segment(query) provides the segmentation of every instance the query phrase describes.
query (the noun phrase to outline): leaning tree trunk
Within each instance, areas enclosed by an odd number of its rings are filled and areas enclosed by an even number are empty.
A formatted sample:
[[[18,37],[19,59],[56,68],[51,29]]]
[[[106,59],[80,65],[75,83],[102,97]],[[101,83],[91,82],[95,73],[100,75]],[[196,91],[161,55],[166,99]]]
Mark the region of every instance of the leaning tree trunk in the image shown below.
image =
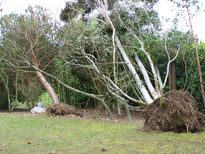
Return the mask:
[[[54,105],[55,104],[59,104],[59,100],[58,97],[53,88],[48,82],[45,78],[43,74],[41,72],[37,71],[36,73],[41,82],[50,95],[52,99]]]
[[[196,39],[194,41],[195,49],[196,57],[198,68],[200,82],[201,92],[203,100],[203,105],[205,108],[205,92],[203,82],[203,80],[201,66],[199,57],[198,46]],[[195,36],[194,33],[193,27],[192,24],[191,17],[188,5],[187,2],[188,4],[188,0],[185,0],[186,4],[186,8],[189,20],[190,27],[193,38]]]
[[[151,104],[153,101],[153,100],[150,95],[146,88],[143,84],[141,80],[140,79],[140,78],[131,62],[124,49],[123,48],[119,39],[116,35],[115,37],[116,43],[123,58],[126,63],[127,66],[132,75],[133,75],[139,89],[142,94],[142,97],[143,95],[145,101],[147,104]]]

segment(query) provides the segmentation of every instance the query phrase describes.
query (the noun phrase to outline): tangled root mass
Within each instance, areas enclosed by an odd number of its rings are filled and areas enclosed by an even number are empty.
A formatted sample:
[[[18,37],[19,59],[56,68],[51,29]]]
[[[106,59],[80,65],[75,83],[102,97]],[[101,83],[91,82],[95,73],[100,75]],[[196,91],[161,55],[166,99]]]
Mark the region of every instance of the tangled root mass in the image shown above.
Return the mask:
[[[79,112],[76,111],[75,107],[70,105],[64,104],[56,104],[54,105],[53,105],[47,108],[47,113],[53,116],[60,116],[73,114],[78,116],[83,117],[83,114]]]
[[[205,115],[197,110],[197,103],[193,96],[188,92],[186,91],[170,91],[160,98],[156,99],[153,103],[147,106],[143,111],[143,116],[145,119],[144,129],[145,131],[149,131],[153,130],[156,131],[172,131],[177,133],[188,132],[197,132],[202,131],[205,124]]]

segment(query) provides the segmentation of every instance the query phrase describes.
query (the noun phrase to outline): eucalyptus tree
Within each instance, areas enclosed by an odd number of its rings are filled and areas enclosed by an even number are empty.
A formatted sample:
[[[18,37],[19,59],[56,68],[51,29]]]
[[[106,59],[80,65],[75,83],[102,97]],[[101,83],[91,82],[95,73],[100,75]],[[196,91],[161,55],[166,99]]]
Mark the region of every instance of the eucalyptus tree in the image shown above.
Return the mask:
[[[102,18],[94,18],[88,23],[86,23],[82,20],[74,18],[69,19],[68,23],[61,30],[61,35],[59,39],[62,43],[63,56],[62,58],[66,65],[73,66],[77,65],[77,66],[87,70],[92,74],[91,78],[93,81],[97,81],[103,85],[104,89],[103,95],[107,97],[113,96],[122,104],[124,105],[129,115],[129,108],[133,108],[128,103],[128,101],[134,102],[139,105],[144,105],[152,103],[155,99],[159,98],[162,94],[167,81],[170,63],[176,59],[180,50],[181,45],[180,41],[176,46],[176,54],[171,60],[168,49],[164,44],[164,52],[168,56],[166,72],[167,72],[163,81],[162,80],[157,66],[154,64],[152,55],[150,55],[152,48],[148,47],[148,40],[154,37],[160,41],[161,37],[159,33],[160,29],[160,24],[157,13],[153,9],[153,3],[138,1],[122,1],[116,2],[112,10],[109,10],[109,3],[105,0],[99,0],[94,2],[96,2],[98,7],[96,8],[99,12]],[[127,93],[127,86],[134,88],[135,95],[131,96]],[[148,65],[144,66],[143,61],[145,61]],[[123,86],[127,85],[126,88]]]
[[[66,4],[65,8],[61,11],[60,17],[62,21],[69,22],[67,21],[73,18],[75,20],[80,20],[81,18],[85,18],[85,20],[88,20],[92,18],[93,17],[97,17],[101,14],[100,13],[98,10],[99,6],[97,1],[95,0],[78,0],[74,1],[67,1]],[[108,9],[110,10],[114,9],[113,8],[114,3],[118,0],[109,0],[108,3]]]

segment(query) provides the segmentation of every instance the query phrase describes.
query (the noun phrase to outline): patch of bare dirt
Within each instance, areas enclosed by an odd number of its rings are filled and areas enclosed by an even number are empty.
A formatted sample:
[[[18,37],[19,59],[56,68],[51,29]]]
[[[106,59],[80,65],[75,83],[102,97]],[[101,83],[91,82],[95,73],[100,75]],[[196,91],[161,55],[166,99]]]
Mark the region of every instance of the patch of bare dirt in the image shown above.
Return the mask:
[[[155,131],[172,131],[177,133],[188,132],[197,132],[202,131],[205,124],[205,116],[203,113],[199,112],[197,106],[198,104],[194,98],[189,92],[185,91],[170,91],[160,98],[156,99],[153,103],[147,106],[143,111],[143,117],[145,118],[144,129],[146,131],[154,130]]]
[[[83,119],[94,119],[102,121],[107,121],[112,122],[112,120],[111,120],[109,115],[107,114],[106,114],[105,110],[93,109],[78,109],[72,106],[68,105],[66,105],[68,110],[66,111],[64,111],[65,107],[61,105],[61,109],[59,111],[59,108],[54,106],[54,108],[50,109],[52,108],[46,109],[50,112],[52,112],[52,114],[48,113],[51,115],[54,116],[61,118],[69,118],[73,117],[78,118],[78,117],[82,118],[83,115]],[[0,115],[3,114],[7,113],[15,115],[22,114],[36,116],[41,116],[46,114],[31,114],[29,109],[15,109],[14,111],[10,112],[7,110],[0,110]],[[138,111],[131,111],[132,122],[134,123],[137,122],[142,124],[144,123],[144,119],[142,115],[142,112]],[[128,120],[127,115],[125,111],[122,111],[122,115],[117,115],[117,113],[115,112],[113,112],[114,121],[113,122],[119,122],[128,123]],[[78,112],[79,113],[81,114],[79,116]],[[76,112],[77,114],[75,114]]]
[[[82,114],[83,112],[84,117],[88,119],[96,119],[104,121],[111,121],[110,118],[110,117],[104,110],[92,109],[78,109]],[[126,112],[124,111],[123,110],[121,115],[116,114],[118,113],[113,112],[113,117],[115,122],[126,122],[126,123],[128,122],[128,118]],[[140,123],[144,122],[144,119],[142,115],[142,112],[138,111],[131,111],[131,116],[132,122],[142,122]]]

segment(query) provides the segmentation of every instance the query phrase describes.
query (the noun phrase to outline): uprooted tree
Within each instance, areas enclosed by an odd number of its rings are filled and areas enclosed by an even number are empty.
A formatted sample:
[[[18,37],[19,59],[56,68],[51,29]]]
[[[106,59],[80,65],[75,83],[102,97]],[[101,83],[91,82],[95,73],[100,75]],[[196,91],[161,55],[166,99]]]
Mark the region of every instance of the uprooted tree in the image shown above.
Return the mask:
[[[167,81],[170,63],[176,58],[180,50],[181,42],[178,43],[174,51],[175,55],[171,59],[170,57],[168,49],[165,42],[164,48],[164,52],[167,53],[168,59],[166,70],[166,74],[164,80],[162,81],[159,71],[152,58],[151,51],[147,51],[148,39],[160,37],[157,32],[159,24],[156,12],[153,11],[153,4],[145,3],[136,1],[128,3],[121,2],[117,3],[113,10],[108,10],[109,6],[106,0],[96,1],[98,7],[94,8],[98,11],[98,17],[96,18],[90,17],[91,21],[87,22],[80,21],[80,18],[69,19],[69,23],[64,26],[60,31],[59,39],[62,44],[62,56],[60,56],[63,62],[68,66],[87,69],[95,85],[101,84],[103,88],[103,93],[98,86],[95,87],[97,91],[104,96],[113,97],[120,103],[124,105],[128,112],[129,108],[133,108],[126,102],[131,101],[139,105],[151,104],[155,99],[159,98],[162,94]],[[129,95],[126,91],[128,90],[127,88],[130,84],[136,94],[134,97]],[[143,63],[143,59],[145,59],[146,67]],[[147,68],[147,63],[151,67]],[[111,11],[111,15],[107,12]],[[77,36],[76,31],[79,31]],[[69,45],[73,42],[71,46]]]
[[[58,97],[53,88],[48,82],[42,73],[38,71],[31,69],[29,65],[25,62],[28,61],[34,66],[43,70],[48,70],[49,65],[51,64],[55,56],[59,54],[57,49],[53,41],[54,30],[49,18],[44,9],[38,7],[35,9],[29,7],[24,15],[17,15],[13,14],[7,15],[1,18],[1,50],[0,52],[1,60],[5,65],[4,69],[8,71],[15,72],[21,72],[29,74],[29,73],[33,73],[37,76],[44,87],[50,95],[52,99],[54,104],[58,104],[59,102]]]
[[[151,22],[146,25],[143,20],[150,20],[147,13],[152,13],[155,15],[153,11],[147,12],[148,10],[143,11],[139,6],[143,4],[138,2],[137,5],[133,2],[129,5],[125,7],[123,3],[120,5],[119,3],[118,9],[112,11],[119,11],[116,13],[120,13],[118,17],[113,18],[119,22],[113,23],[108,13],[108,4],[105,0],[103,1],[96,1],[98,8],[95,8],[98,10],[99,14],[103,16],[105,20],[104,25],[112,28],[112,35],[108,35],[104,34],[100,26],[101,21],[96,18],[87,26],[89,28],[84,28],[83,23],[75,23],[66,25],[63,30],[64,36],[64,48],[69,42],[68,36],[72,36],[68,34],[69,32],[66,28],[70,29],[74,24],[86,32],[83,34],[91,33],[90,40],[91,38],[94,44],[95,40],[106,41],[99,39],[104,37],[105,39],[110,39],[110,40],[111,44],[105,44],[108,46],[99,46],[105,50],[112,45],[112,50],[110,51],[112,55],[113,69],[113,75],[115,79],[116,52],[119,52],[121,57],[120,65],[123,65],[124,71],[129,72],[133,77],[140,93],[138,100],[131,98],[127,97],[135,102],[149,104],[153,102],[153,100],[161,96],[161,93],[167,81],[169,64],[176,58],[179,52],[180,48],[180,42],[178,48],[176,51],[176,56],[171,60],[169,54],[166,44],[165,45],[165,52],[167,53],[168,57],[167,74],[166,74],[164,82],[162,82],[159,72],[152,59],[149,51],[146,51],[145,43],[145,39],[149,39],[147,35],[152,35],[155,29],[150,27]],[[121,97],[112,91],[118,91],[121,95],[125,95],[121,88],[116,85],[114,81],[109,77],[103,74],[103,70],[100,70],[99,65],[95,58],[99,58],[97,56],[86,53],[86,44],[83,44],[83,37],[78,37],[79,40],[77,40],[80,46],[78,50],[74,49],[74,51],[79,51],[78,53],[88,62],[89,66],[83,66],[83,64],[79,65],[82,67],[86,67],[90,68],[100,74],[100,77],[109,83],[112,93],[119,98]],[[126,32],[122,35],[126,36],[127,34],[133,42],[127,39],[126,46],[123,46],[121,41],[118,35],[122,34],[119,27],[115,28],[118,23]],[[139,57],[139,54],[144,54],[148,61],[151,69],[145,67]],[[126,53],[127,47],[134,49],[133,55],[134,59],[131,59],[130,53]],[[142,19],[133,11],[139,11],[141,16],[147,16],[148,19]],[[126,14],[128,19],[126,24],[121,17]],[[136,70],[135,63],[137,64],[140,71]],[[138,19],[135,23],[130,21],[134,19]],[[98,52],[93,49],[89,49],[93,52]],[[150,6],[143,5],[146,9]],[[97,34],[97,31],[102,33],[102,35]],[[143,79],[139,79],[142,73]],[[71,53],[68,54],[72,54],[72,58],[76,57]],[[111,40],[108,36],[112,36]],[[130,41],[132,44],[128,45]],[[138,28],[134,28],[135,25]],[[67,52],[71,52],[68,49]],[[97,43],[95,47],[98,45]],[[144,32],[141,31],[144,30]]]

